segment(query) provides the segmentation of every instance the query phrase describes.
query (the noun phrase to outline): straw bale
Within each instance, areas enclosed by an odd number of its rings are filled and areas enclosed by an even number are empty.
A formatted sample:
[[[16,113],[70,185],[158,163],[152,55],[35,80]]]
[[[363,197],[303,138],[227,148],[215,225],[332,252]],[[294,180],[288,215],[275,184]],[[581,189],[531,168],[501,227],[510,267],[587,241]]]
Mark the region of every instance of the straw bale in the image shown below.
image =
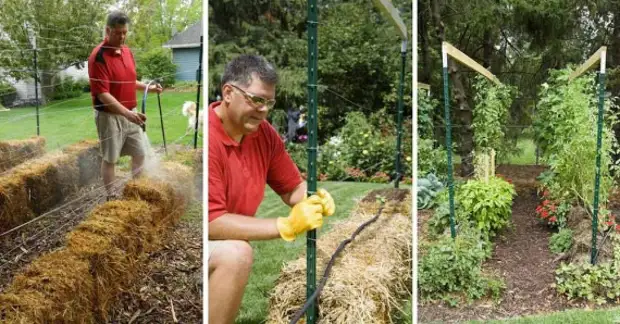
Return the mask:
[[[0,296],[0,312],[9,323],[65,323],[94,323],[91,310],[93,306],[94,283],[89,271],[89,265],[86,261],[79,258],[66,249],[62,249],[42,256],[33,261],[23,272],[17,275],[5,293]]]
[[[99,142],[95,140],[84,140],[69,146],[63,149],[63,152],[69,155],[77,156],[77,162],[79,170],[79,186],[85,186],[98,179],[100,175],[101,157],[99,153]]]
[[[77,191],[77,169],[75,157],[60,153],[52,153],[37,159],[28,161],[13,169],[10,173],[0,177],[0,230],[7,230],[47,211],[61,202],[69,195]]]
[[[86,220],[67,235],[67,246],[69,250],[89,262],[91,272],[95,279],[95,313],[105,320],[110,304],[121,291],[121,288],[129,286],[135,277],[140,264],[146,256],[145,252],[151,250],[154,243],[151,208],[147,203],[132,201],[111,201],[99,206],[93,210]]]
[[[128,182],[124,189],[123,196],[127,199],[145,200],[158,209],[154,213],[160,215],[155,217],[157,222],[167,226],[176,224],[180,218],[184,213],[187,206],[194,194],[194,175],[191,168],[175,162],[163,162],[157,171],[150,174],[142,178]]]
[[[153,226],[158,227],[166,226],[172,223],[172,215],[176,204],[174,199],[178,199],[174,189],[171,184],[158,180],[153,180],[146,178],[140,178],[127,183],[123,191],[123,198],[129,200],[143,200],[153,206]]]
[[[28,160],[36,158],[44,154],[46,140],[42,137],[35,137],[25,140],[18,140],[0,141],[0,172],[8,170]]]
[[[402,203],[388,201],[378,220],[367,227],[340,253],[331,271],[330,276],[319,298],[319,317],[321,323],[392,323],[391,314],[402,305],[400,299],[411,295],[411,258],[412,246],[411,215],[399,213],[407,209],[400,205],[410,203],[406,198]],[[288,323],[297,310],[301,308],[305,302],[306,282],[306,260],[305,255],[284,266],[270,297],[269,323]],[[317,286],[320,281],[329,260],[339,244],[350,236],[360,225],[374,216],[379,207],[379,202],[362,202],[353,212],[349,219],[333,225],[332,230],[319,238],[317,242]]]

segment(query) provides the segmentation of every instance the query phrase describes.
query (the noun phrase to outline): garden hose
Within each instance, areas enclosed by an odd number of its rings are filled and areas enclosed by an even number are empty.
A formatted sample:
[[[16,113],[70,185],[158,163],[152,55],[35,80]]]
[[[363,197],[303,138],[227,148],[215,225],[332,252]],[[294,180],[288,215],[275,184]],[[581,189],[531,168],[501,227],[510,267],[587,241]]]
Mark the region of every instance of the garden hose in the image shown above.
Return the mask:
[[[318,286],[314,292],[301,309],[296,312],[294,317],[290,322],[290,324],[296,324],[300,320],[303,315],[319,296],[329,276],[332,267],[335,262],[336,258],[340,252],[344,249],[344,247],[354,240],[357,235],[369,225],[377,220],[381,213],[386,202],[382,202],[375,216],[358,227],[355,231],[351,236],[351,237],[341,242],[329,261],[327,265],[322,278]]]
[[[148,90],[151,84],[156,83],[158,83],[158,80],[156,79],[152,80],[151,80],[146,86],[144,91],[142,104],[141,107],[141,111],[146,117],[146,102],[147,98]],[[146,131],[146,125],[147,124],[143,123],[142,128],[145,133]]]

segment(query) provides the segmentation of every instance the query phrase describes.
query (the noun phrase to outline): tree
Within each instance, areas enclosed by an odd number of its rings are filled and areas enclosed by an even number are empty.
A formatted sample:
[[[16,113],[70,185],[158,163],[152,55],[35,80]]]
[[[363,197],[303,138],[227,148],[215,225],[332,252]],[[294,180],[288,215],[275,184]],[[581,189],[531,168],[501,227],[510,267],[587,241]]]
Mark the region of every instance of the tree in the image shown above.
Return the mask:
[[[19,79],[28,79],[34,76],[32,39],[36,40],[39,77],[42,87],[43,95],[48,96],[54,90],[53,79],[57,72],[69,66],[85,61],[92,50],[102,39],[104,21],[106,14],[106,8],[114,1],[110,0],[84,0],[66,1],[44,0],[0,0],[0,29],[2,34],[0,38],[0,66],[6,75]]]
[[[389,115],[384,117],[393,119],[396,112],[396,98],[400,69],[400,41],[392,26],[383,18],[370,0],[333,0],[319,2],[319,59],[319,136],[322,141],[333,134],[343,125],[346,112],[361,111],[367,116],[386,107]],[[216,92],[225,62],[242,53],[251,53],[263,55],[277,67],[280,77],[276,95],[276,109],[286,109],[292,106],[306,105],[307,73],[306,1],[297,0],[263,1],[234,1],[215,0],[209,2],[209,63],[210,93]],[[393,3],[399,8],[403,8],[402,15],[407,25],[411,26],[411,1],[400,0]],[[404,93],[411,93],[411,73],[407,73]],[[405,107],[411,104],[411,96],[406,96]],[[411,71],[411,59],[408,59],[406,70]],[[405,109],[407,119],[411,117],[410,109]]]

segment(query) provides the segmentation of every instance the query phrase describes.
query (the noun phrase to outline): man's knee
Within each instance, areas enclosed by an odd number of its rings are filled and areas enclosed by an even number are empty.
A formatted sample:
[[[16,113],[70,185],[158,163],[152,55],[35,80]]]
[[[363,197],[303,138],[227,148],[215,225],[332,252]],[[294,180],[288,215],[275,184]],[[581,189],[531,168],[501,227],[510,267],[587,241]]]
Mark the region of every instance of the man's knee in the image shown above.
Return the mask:
[[[253,252],[252,248],[248,242],[239,240],[229,240],[225,241],[220,241],[217,246],[213,251],[213,253],[208,262],[212,263],[214,268],[220,268],[218,267],[226,268],[239,273],[249,273],[251,270],[253,262]]]

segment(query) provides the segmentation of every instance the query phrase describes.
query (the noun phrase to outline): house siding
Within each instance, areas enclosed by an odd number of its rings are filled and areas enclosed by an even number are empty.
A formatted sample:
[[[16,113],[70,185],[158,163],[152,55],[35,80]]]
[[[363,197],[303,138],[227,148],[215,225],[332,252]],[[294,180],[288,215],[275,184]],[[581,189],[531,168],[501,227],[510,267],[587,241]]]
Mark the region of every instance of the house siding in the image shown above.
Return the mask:
[[[199,62],[199,48],[197,47],[195,48],[177,48],[173,49],[173,63],[177,65],[176,74],[176,81],[196,81],[196,72],[198,68]]]

